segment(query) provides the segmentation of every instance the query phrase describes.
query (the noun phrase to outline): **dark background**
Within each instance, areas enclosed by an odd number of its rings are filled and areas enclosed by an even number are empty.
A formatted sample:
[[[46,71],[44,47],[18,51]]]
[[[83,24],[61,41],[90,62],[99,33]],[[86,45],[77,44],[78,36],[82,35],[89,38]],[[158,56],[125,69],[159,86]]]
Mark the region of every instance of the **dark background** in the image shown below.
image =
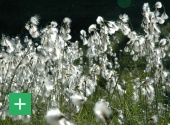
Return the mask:
[[[0,0],[0,34],[4,33],[3,34],[11,36],[15,36],[19,34],[23,31],[25,24],[30,18],[31,16],[38,15],[40,16],[40,27],[43,27],[42,28],[52,21],[57,21],[59,24],[65,18],[63,17],[67,17],[71,18],[72,22],[71,27],[73,37],[77,37],[77,34],[79,37],[79,32],[82,28],[83,29],[87,30],[90,25],[94,23],[96,23],[96,19],[99,15],[103,17],[107,20],[115,20],[118,18],[119,14],[121,14],[125,13],[129,15],[131,23],[132,23],[134,29],[138,29],[140,27],[142,16],[142,7],[143,3],[148,2],[150,5],[152,9],[154,9],[154,5],[157,0],[132,0],[131,6],[127,8],[122,8],[118,6],[117,1],[118,0]],[[160,0],[165,7],[168,14],[170,17],[170,0]]]

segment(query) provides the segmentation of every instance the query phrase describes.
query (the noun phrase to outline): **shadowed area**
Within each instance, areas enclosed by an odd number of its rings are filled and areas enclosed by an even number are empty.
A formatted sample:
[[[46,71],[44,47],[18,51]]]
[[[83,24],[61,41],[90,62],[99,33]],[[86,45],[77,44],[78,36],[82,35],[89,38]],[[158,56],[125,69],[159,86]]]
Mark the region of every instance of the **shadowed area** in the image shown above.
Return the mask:
[[[30,17],[35,15],[36,14],[40,16],[40,26],[43,27],[49,23],[49,22],[54,20],[58,22],[59,23],[64,19],[62,18],[67,17],[71,18],[72,22],[72,34],[74,38],[78,37],[79,36],[79,32],[82,28],[83,29],[87,30],[90,25],[97,22],[96,21],[97,16],[103,16],[105,19],[110,20],[115,20],[118,18],[119,14],[125,13],[129,15],[131,21],[134,28],[138,27],[139,28],[141,22],[142,16],[141,11],[142,13],[142,6],[144,2],[148,2],[147,0],[137,1],[139,0],[131,0],[131,4],[126,8],[121,8],[118,4],[118,0],[63,0],[11,0],[1,0],[0,3],[0,31],[1,35],[3,33],[7,35],[14,36],[21,33],[24,27],[26,22],[30,19]],[[170,5],[170,2],[166,0],[162,0],[162,2],[166,9],[168,14],[169,14],[170,10],[168,6]],[[153,9],[155,2],[158,0],[149,0],[150,5]],[[129,5],[128,1],[127,2]]]

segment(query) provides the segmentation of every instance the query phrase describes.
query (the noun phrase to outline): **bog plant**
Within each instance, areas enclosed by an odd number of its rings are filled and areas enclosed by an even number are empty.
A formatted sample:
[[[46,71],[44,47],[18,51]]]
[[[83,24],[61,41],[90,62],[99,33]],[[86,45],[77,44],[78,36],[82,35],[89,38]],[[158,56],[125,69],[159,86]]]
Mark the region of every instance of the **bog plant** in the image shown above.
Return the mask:
[[[72,125],[76,124],[85,125],[106,124],[104,125],[123,124],[128,124],[132,125],[139,124],[143,125],[152,124],[170,124],[169,104],[170,92],[170,71],[163,66],[163,59],[165,64],[170,55],[169,51],[170,43],[170,36],[160,37],[161,31],[159,26],[165,23],[168,17],[161,2],[156,2],[154,11],[151,10],[148,3],[143,4],[143,18],[141,26],[143,29],[143,33],[138,33],[132,29],[128,15],[124,14],[120,15],[118,21],[108,21],[100,16],[97,19],[97,24],[93,24],[89,27],[87,33],[84,29],[80,31],[80,35],[81,41],[71,42],[70,27],[71,20],[66,17],[60,25],[53,21],[43,29],[38,29],[39,21],[39,16],[31,17],[30,21],[26,23],[25,27],[28,31],[30,35],[25,37],[23,41],[18,37],[12,38],[2,35],[1,43],[0,62],[0,118],[1,116],[0,124],[3,125],[15,124],[19,125],[23,124],[36,125],[42,124],[57,125]],[[32,116],[10,116],[8,113],[8,94],[12,92],[17,93],[24,92],[32,93]],[[119,35],[122,34],[126,39],[123,49],[118,50],[117,46],[121,43]]]

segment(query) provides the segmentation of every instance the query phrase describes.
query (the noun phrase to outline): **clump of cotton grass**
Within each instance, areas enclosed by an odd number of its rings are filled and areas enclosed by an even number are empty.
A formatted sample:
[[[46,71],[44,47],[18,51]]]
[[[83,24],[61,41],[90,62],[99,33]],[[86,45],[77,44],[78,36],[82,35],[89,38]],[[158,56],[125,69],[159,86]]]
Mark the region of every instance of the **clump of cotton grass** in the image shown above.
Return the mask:
[[[68,101],[67,97],[74,94],[76,92],[71,90],[75,89],[76,85],[71,83],[75,83],[76,78],[78,82],[79,74],[82,72],[81,67],[77,67],[73,65],[73,61],[81,56],[82,52],[78,53],[78,41],[70,45],[66,51],[63,51],[66,46],[68,42],[63,34],[69,35],[70,29],[70,23],[69,19],[65,19],[62,25],[63,25],[61,29],[57,29],[57,22],[53,21],[46,27],[40,31],[41,35],[37,36],[41,43],[35,43],[36,47],[34,45],[34,39],[30,39],[27,35],[24,39],[25,44],[24,48],[19,38],[10,38],[3,35],[2,41],[2,45],[8,49],[1,52],[0,53],[2,60],[0,60],[1,67],[0,69],[2,74],[2,78],[0,78],[0,82],[3,83],[2,91],[0,92],[2,99],[2,106],[0,108],[4,109],[4,107],[6,104],[7,100],[6,96],[8,91],[16,92],[20,92],[27,91],[31,92],[33,96],[34,104],[32,105],[39,103],[39,102],[46,103],[48,108],[55,107],[59,107],[59,97],[63,94],[66,101]],[[71,81],[68,81],[70,86],[63,86],[58,83],[56,86],[57,81],[64,81],[64,72],[63,68],[68,69],[65,73],[75,74],[70,77]],[[32,17],[25,27],[30,33],[32,35],[30,30],[37,28],[38,22],[37,17]],[[4,118],[8,115],[3,111],[0,115]],[[37,110],[33,105],[34,114]],[[35,28],[30,29],[32,25]],[[11,119],[18,120],[15,117]],[[69,95],[65,96],[68,91]],[[37,98],[42,97],[40,100]],[[62,60],[66,60],[63,63]],[[65,80],[69,80],[66,77]],[[36,79],[33,77],[36,76]],[[61,90],[61,86],[63,87]]]
[[[36,16],[31,17],[30,21],[27,23],[26,23],[25,27],[29,32],[32,37],[35,38],[39,37],[40,34],[37,27],[39,23],[39,18],[40,20],[39,16],[35,15]]]
[[[68,121],[63,113],[57,108],[55,109],[51,109],[48,111],[47,112],[46,117],[45,115],[46,122],[50,125],[74,125],[74,124]]]
[[[94,112],[97,118],[97,121],[101,121],[100,120],[104,122],[106,124],[104,125],[109,125],[111,120],[112,111],[109,105],[109,103],[102,99],[97,102],[96,103],[94,108]]]
[[[158,115],[154,115],[152,116],[151,116],[149,120],[151,121],[149,122],[156,123],[158,122]]]
[[[124,14],[119,16],[120,21],[106,21],[103,17],[99,16],[96,20],[97,24],[93,24],[89,27],[88,32],[81,30],[80,35],[82,42],[87,48],[86,58],[89,60],[89,70],[88,75],[84,73],[84,69],[86,69],[87,64],[83,58],[84,54],[83,49],[79,48],[79,42],[70,42],[71,38],[70,31],[71,33],[70,25],[71,21],[68,17],[63,20],[62,24],[58,26],[57,22],[53,21],[47,26],[39,31],[38,30],[39,18],[36,16],[32,17],[25,27],[33,38],[39,38],[37,39],[32,39],[27,36],[24,38],[25,46],[22,46],[21,41],[18,37],[14,38],[3,36],[1,43],[4,48],[0,53],[0,72],[2,77],[0,77],[0,85],[2,101],[0,108],[4,109],[7,101],[7,91],[17,92],[30,91],[33,95],[34,104],[38,104],[39,96],[43,99],[39,101],[47,104],[48,109],[54,107],[60,107],[63,103],[65,105],[71,102],[76,106],[76,112],[80,111],[81,107],[87,100],[87,98],[95,92],[100,76],[106,80],[105,88],[108,93],[114,94],[115,90],[117,90],[120,97],[126,93],[126,88],[120,82],[120,78],[116,71],[121,67],[119,64],[119,59],[113,51],[112,46],[113,41],[118,41],[115,35],[116,31],[120,30],[125,35],[129,38],[128,44],[125,48],[125,51],[130,53],[130,54],[135,62],[141,57],[146,57],[147,64],[144,72],[144,76],[149,76],[145,79],[141,81],[136,80],[134,88],[133,99],[134,105],[141,100],[140,96],[143,95],[148,104],[153,104],[156,95],[154,87],[158,85],[161,88],[167,89],[168,84],[167,77],[168,73],[165,72],[163,65],[162,60],[166,58],[169,52],[169,38],[160,38],[160,33],[159,24],[163,24],[168,17],[164,11],[162,15],[159,11],[163,6],[156,2],[156,10],[152,12],[147,2],[143,7],[143,16],[142,27],[144,30],[145,34],[139,34],[136,32],[131,30],[128,24],[129,20],[128,16]],[[108,102],[99,100],[96,104],[94,110],[97,117],[106,124],[109,124],[109,116],[112,114]],[[50,120],[49,124],[70,124],[59,110],[54,108],[55,112],[47,113],[46,118],[48,119],[52,118],[47,116],[57,116]],[[119,110],[118,122],[123,125],[124,118],[122,110]],[[163,103],[158,103],[158,111],[162,115],[165,107],[162,107]],[[7,111],[2,111],[0,114],[3,120],[8,116]],[[21,116],[11,118],[14,120],[22,120]],[[74,60],[80,60],[79,65],[74,65]],[[114,59],[114,63],[109,60],[108,55],[109,57]],[[154,74],[150,76],[150,75],[150,71],[154,71]],[[34,113],[37,109],[33,106]],[[29,115],[26,121],[30,121]],[[63,97],[61,102],[59,97]],[[38,45],[37,40],[40,40]],[[150,78],[153,77],[154,81]],[[35,42],[36,48],[34,45]]]
[[[157,2],[155,5],[155,11],[153,12],[151,11],[148,3],[145,3],[143,6],[143,15],[144,17],[141,25],[144,30],[144,32],[147,34],[141,35],[140,35],[133,31],[130,31],[127,35],[130,39],[130,40],[127,47],[125,47],[125,51],[128,52],[130,52],[133,56],[133,60],[136,61],[137,61],[139,57],[143,56],[147,55],[146,56],[150,59],[146,61],[151,64],[149,65],[152,65],[150,60],[153,60],[155,57],[155,56],[159,57],[156,55],[155,55],[154,51],[158,48],[161,49],[158,47],[156,47],[158,42],[159,42],[160,32],[159,24],[163,24],[168,17],[165,12],[165,9],[162,15],[159,10],[161,7],[162,9],[162,4],[161,2]],[[160,44],[162,45],[166,44],[166,39],[163,39],[163,42],[161,39]],[[163,47],[162,49],[164,50]],[[153,59],[151,59],[152,57]]]
[[[154,79],[150,78],[151,77],[146,77],[145,80],[144,79],[141,83],[140,80],[141,79],[137,78],[133,81],[137,84],[133,86],[134,90],[132,98],[133,102],[136,103],[139,101],[139,93],[141,92],[142,95],[145,96],[145,102],[150,105],[153,101],[155,97],[155,91],[153,83],[154,85]]]
[[[81,95],[76,94],[74,95],[73,95],[70,97],[71,101],[76,107],[76,112],[79,112],[80,108],[87,100],[87,98]]]
[[[142,90],[142,94],[146,96],[146,102],[149,104],[151,104],[154,99],[155,96],[154,89],[153,85],[152,85],[149,83],[150,84],[144,83]]]
[[[129,52],[133,57],[131,58],[135,61],[136,61],[141,57],[146,57],[146,68],[143,73],[148,73],[154,70],[154,84],[151,83],[153,82],[146,82],[148,81],[147,79],[141,83],[142,85],[141,89],[142,94],[146,97],[146,101],[149,105],[150,104],[154,101],[155,97],[155,90],[157,85],[158,87],[160,83],[164,85],[166,77],[163,74],[164,71],[163,62],[162,60],[167,57],[167,44],[168,39],[166,38],[161,38],[160,40],[160,35],[161,31],[159,27],[159,25],[164,24],[165,22],[168,18],[165,11],[165,9],[162,15],[160,10],[163,6],[161,2],[157,2],[155,5],[155,11],[151,10],[148,3],[143,4],[143,20],[141,25],[144,30],[145,34],[142,35],[135,32],[134,31],[130,31],[128,35],[127,35],[130,40],[129,39],[128,45],[124,48],[125,52]],[[138,89],[135,88],[138,86],[134,86],[134,91],[132,99],[133,99],[135,103],[139,101],[139,94]],[[163,90],[158,90],[161,91]]]

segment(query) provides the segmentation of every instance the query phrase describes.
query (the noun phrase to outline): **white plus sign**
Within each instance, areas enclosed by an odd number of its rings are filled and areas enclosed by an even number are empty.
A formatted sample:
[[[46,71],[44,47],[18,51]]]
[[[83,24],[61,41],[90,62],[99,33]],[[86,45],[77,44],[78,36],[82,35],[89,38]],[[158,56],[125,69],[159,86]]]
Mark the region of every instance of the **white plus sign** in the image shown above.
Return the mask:
[[[24,105],[26,105],[26,103],[22,103],[21,100],[21,98],[19,98],[19,103],[14,103],[14,105],[18,105],[19,106],[19,110],[21,110],[21,106]]]

